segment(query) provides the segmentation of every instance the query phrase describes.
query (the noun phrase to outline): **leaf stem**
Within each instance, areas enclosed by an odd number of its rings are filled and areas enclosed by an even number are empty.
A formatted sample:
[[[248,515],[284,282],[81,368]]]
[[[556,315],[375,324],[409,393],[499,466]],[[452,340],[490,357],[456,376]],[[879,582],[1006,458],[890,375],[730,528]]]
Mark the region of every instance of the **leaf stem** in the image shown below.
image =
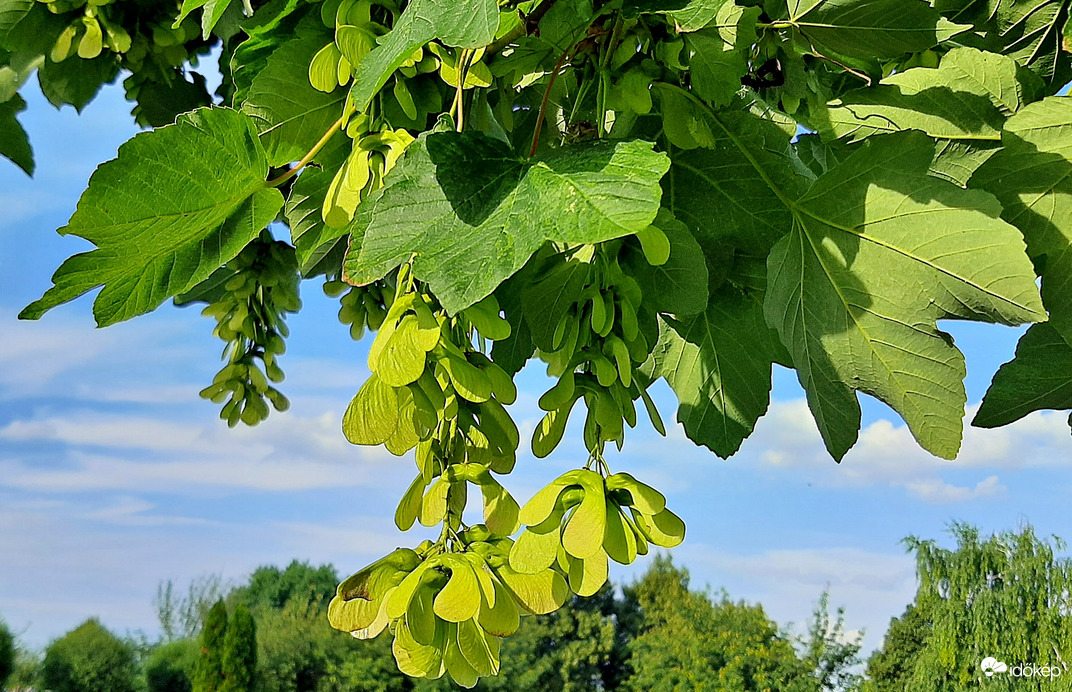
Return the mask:
[[[456,116],[456,132],[462,132],[464,125],[464,87],[475,51],[467,49],[462,49],[459,55],[457,77],[458,81],[455,98]]]
[[[794,22],[788,21],[777,21],[768,23],[756,22],[756,29],[766,29],[781,30],[793,28],[797,26]]]
[[[534,129],[530,151],[530,157],[534,157],[538,147],[542,127],[546,114],[546,110],[549,100],[551,91],[559,73],[566,59],[572,53],[572,47],[562,53],[555,66],[551,74],[543,95],[538,115],[536,124]]]
[[[302,169],[309,164],[312,160],[341,128],[349,118],[356,110],[353,106],[348,104],[342,115],[324,134],[320,139],[298,163],[290,169],[279,176],[266,182],[266,187],[278,187],[294,176]]]

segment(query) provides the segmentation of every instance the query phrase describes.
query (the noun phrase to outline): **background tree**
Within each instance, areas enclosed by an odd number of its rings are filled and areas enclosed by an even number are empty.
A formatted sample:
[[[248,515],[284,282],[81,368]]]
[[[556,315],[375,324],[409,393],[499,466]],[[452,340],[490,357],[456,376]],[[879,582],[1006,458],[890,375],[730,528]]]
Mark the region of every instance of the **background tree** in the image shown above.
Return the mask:
[[[228,616],[224,601],[220,600],[207,612],[200,638],[200,652],[193,682],[194,692],[222,692],[223,676],[223,657],[228,625]]]
[[[30,651],[23,647],[16,647],[16,652],[14,670],[8,682],[8,686],[17,692],[21,692],[25,690],[31,690],[40,685],[41,679],[41,672],[42,656],[36,652]]]
[[[863,631],[850,638],[845,630],[845,612],[842,606],[832,618],[829,612],[829,591],[823,591],[814,609],[807,633],[801,642],[802,658],[806,666],[812,670],[821,690],[843,690],[856,686],[860,680],[856,669],[861,662],[859,655],[863,637]]]
[[[166,640],[197,638],[202,629],[207,614],[214,604],[233,590],[233,586],[225,583],[220,575],[214,574],[196,578],[189,583],[185,593],[179,593],[170,579],[159,583],[154,603],[159,624]]]
[[[644,620],[639,632],[629,645],[632,674],[624,685],[628,690],[657,692],[685,689],[705,689],[723,692],[747,692],[765,690],[781,690],[785,692],[805,692],[821,689],[811,667],[799,658],[790,640],[780,635],[777,627],[766,615],[761,606],[731,601],[724,593],[719,601],[713,603],[706,593],[689,591],[688,570],[674,566],[668,557],[657,557],[642,580],[626,589],[626,599],[634,599]]]
[[[515,636],[505,641],[501,655],[502,667],[499,676],[480,681],[481,689],[511,691],[562,690],[576,692],[597,689],[617,689],[624,677],[623,664],[626,653],[622,650],[619,626],[615,618],[618,604],[613,586],[608,584],[590,598],[575,598],[563,608],[550,614],[524,618]],[[439,689],[444,689],[449,685],[444,680]]]
[[[294,597],[304,603],[314,602],[326,609],[328,602],[334,594],[339,580],[335,567],[326,564],[314,567],[307,562],[294,560],[283,570],[275,566],[262,566],[257,568],[250,577],[248,585],[241,586],[231,592],[230,598],[242,603],[252,609],[261,607],[281,609]]]
[[[256,624],[248,608],[243,604],[239,604],[234,610],[226,631],[222,663],[223,681],[219,692],[253,692],[257,662],[257,635]]]
[[[5,685],[14,672],[15,668],[16,651],[14,637],[4,622],[0,619],[0,690],[4,689]]]
[[[994,690],[1072,690],[1072,671],[1067,664],[1072,658],[1072,627],[1067,614],[1072,611],[1072,561],[1054,556],[1063,545],[1059,539],[1045,540],[1038,538],[1030,526],[982,537],[977,528],[956,522],[949,530],[957,545],[953,548],[940,547],[935,541],[909,537],[905,544],[915,554],[919,584],[915,601],[901,618],[893,619],[881,650],[873,655],[867,669],[869,679],[864,688],[876,692],[908,689],[921,692],[957,692],[977,689],[981,683]],[[1019,678],[999,674],[986,679],[979,664],[985,657],[994,657],[1010,666],[1025,663],[1062,668],[1059,679]]]
[[[900,692],[909,688],[913,675],[931,628],[931,623],[923,616],[920,608],[914,604],[910,604],[901,616],[892,618],[881,648],[875,651],[869,659],[866,670],[867,682],[863,688],[869,692]]]
[[[200,646],[197,640],[185,639],[162,643],[153,650],[146,659],[145,668],[145,675],[148,692],[193,692],[193,680],[200,653]]]
[[[41,667],[41,687],[54,692],[134,692],[137,673],[134,656],[130,647],[102,626],[98,620],[90,619],[48,646]]]

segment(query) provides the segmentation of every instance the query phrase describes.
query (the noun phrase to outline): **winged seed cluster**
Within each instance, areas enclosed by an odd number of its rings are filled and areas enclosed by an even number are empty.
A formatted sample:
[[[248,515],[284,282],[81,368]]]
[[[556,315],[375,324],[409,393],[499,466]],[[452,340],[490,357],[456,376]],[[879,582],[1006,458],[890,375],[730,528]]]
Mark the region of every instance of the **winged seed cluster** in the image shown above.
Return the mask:
[[[388,632],[401,671],[469,686],[498,671],[501,639],[515,631],[520,616],[552,612],[574,595],[591,595],[606,583],[609,564],[680,544],[686,529],[658,491],[610,465],[612,448],[622,449],[641,408],[660,434],[665,428],[647,389],[663,377],[678,397],[677,419],[690,439],[725,458],[735,453],[768,407],[773,364],[795,369],[829,453],[838,460],[855,444],[860,428],[860,391],[897,410],[922,447],[948,459],[959,452],[966,401],[964,357],[938,323],[952,318],[1030,327],[1011,362],[999,369],[973,423],[1002,426],[1038,409],[1072,409],[1072,100],[1056,95],[1071,78],[1069,0],[186,0],[182,3],[122,0],[0,0],[0,153],[31,174],[33,151],[17,118],[27,106],[19,91],[33,73],[49,101],[81,108],[119,74],[142,132],[97,169],[63,232],[94,244],[61,264],[48,291],[20,314],[27,320],[100,287],[92,308],[101,327],[148,312],[169,300],[204,303],[226,345],[223,370],[203,392],[229,424],[254,424],[288,403],[278,388],[288,313],[299,309],[299,281],[320,278],[354,340],[373,332],[365,381],[342,418],[347,440],[414,457],[417,472],[394,515],[398,528],[439,527],[439,538],[395,551],[343,581],[330,608],[331,624],[364,639]],[[521,434],[508,409],[518,396],[513,377],[535,357],[552,377],[530,445],[534,457],[583,445],[585,459],[520,506],[502,482],[518,461]],[[197,63],[214,50],[223,84],[211,95]]]

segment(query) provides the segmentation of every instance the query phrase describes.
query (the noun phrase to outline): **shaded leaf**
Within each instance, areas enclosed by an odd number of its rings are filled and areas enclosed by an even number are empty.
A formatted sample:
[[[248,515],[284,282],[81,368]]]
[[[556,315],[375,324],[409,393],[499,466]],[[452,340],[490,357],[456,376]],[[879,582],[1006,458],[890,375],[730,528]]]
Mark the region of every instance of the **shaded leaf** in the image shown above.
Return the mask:
[[[1035,261],[1042,277],[1042,298],[1050,314],[1050,322],[1062,333],[1072,335],[1072,229],[1072,143],[1067,136],[1072,123],[1072,102],[1066,97],[1051,97],[1028,106],[1007,122],[1002,136],[1003,148],[981,166],[968,183],[972,187],[987,190],[998,198],[1002,205],[1002,218],[1020,229],[1027,243],[1028,252]]]
[[[954,317],[1013,324],[1046,319],[1018,231],[996,218],[1001,210],[991,196],[960,188],[925,173],[934,155],[933,143],[919,132],[869,138],[854,154],[819,178],[806,195],[789,203],[795,217],[792,233],[777,244],[768,260],[769,283],[765,306],[766,321],[777,330],[787,346],[828,449],[838,459],[854,444],[861,420],[855,390],[872,394],[898,411],[922,446],[938,456],[953,458],[959,448],[965,399],[963,356],[935,326],[938,319]]]
[[[414,0],[409,3],[383,43],[363,58],[355,71],[351,97],[357,110],[363,112],[391,75],[404,61],[420,47],[437,38],[449,47],[466,48],[478,48],[489,44],[494,38],[499,19],[498,8],[494,0],[458,0],[451,2],[438,2],[434,0]]]
[[[481,300],[525,264],[543,242],[594,243],[634,233],[648,226],[659,208],[659,181],[669,165],[664,155],[654,152],[651,144],[642,141],[606,142],[565,147],[541,159],[527,160],[515,156],[504,143],[475,134],[440,133],[424,136],[412,145],[388,178],[388,185],[361,204],[351,228],[351,246],[343,269],[348,280],[359,285],[374,281],[414,255],[414,275],[428,283],[446,309],[453,314]]]
[[[775,333],[764,323],[761,299],[743,294],[735,288],[727,287],[712,295],[706,311],[690,319],[663,318],[659,340],[645,369],[652,378],[665,377],[677,396],[679,404],[677,418],[692,441],[707,447],[724,459],[733,455],[753,430],[756,422],[766,411],[769,404],[772,365],[783,351]]]
[[[5,102],[0,103],[0,155],[4,156],[20,167],[28,175],[32,175],[34,171],[34,165],[33,152],[30,146],[27,134],[15,116],[26,108],[26,104],[20,95],[16,94]]]
[[[865,60],[899,57],[904,54],[926,50],[966,28],[952,26],[924,0],[786,0],[788,7],[788,18],[810,44],[821,53],[834,53]]]
[[[342,113],[344,94],[342,90],[326,93],[314,89],[308,79],[308,66],[314,56],[331,37],[320,31],[303,32],[299,26],[300,37],[283,44],[268,59],[266,65],[253,79],[241,110],[249,115],[259,131],[271,166],[278,166],[300,160],[320,139]]]
[[[972,423],[977,427],[990,428],[1005,426],[1037,410],[1072,410],[1072,341],[1049,324],[1033,325],[1020,340],[1013,360],[1003,365],[995,376]]]

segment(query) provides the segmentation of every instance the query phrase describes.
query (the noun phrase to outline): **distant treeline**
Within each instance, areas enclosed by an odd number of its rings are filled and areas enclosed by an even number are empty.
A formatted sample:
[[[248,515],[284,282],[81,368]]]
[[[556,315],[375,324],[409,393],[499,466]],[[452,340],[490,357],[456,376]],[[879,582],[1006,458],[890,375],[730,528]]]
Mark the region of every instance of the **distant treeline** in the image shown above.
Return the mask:
[[[983,680],[988,690],[1070,690],[1072,678],[1064,660],[1072,660],[1072,572],[1066,559],[1054,557],[1060,541],[1039,540],[1030,528],[983,538],[973,527],[953,525],[957,548],[945,549],[932,542],[909,537],[905,543],[917,558],[918,594],[903,616],[892,620],[883,645],[865,664],[859,657],[860,639],[844,632],[844,612],[829,613],[827,594],[820,595],[806,632],[795,634],[779,628],[759,605],[731,600],[727,594],[691,588],[688,573],[666,557],[655,557],[640,580],[617,588],[610,586],[551,615],[525,618],[517,634],[503,641],[500,676],[481,680],[477,689],[521,691],[587,690],[755,692],[819,692],[825,690],[951,692],[978,688]],[[0,686],[56,692],[383,692],[457,689],[448,679],[416,681],[399,673],[392,659],[390,636],[363,642],[329,628],[324,612],[340,578],[333,566],[294,561],[285,568],[261,566],[242,585],[226,586],[217,578],[198,579],[180,596],[170,581],[161,586],[156,603],[163,636],[153,643],[142,637],[116,637],[93,618],[52,643],[40,657],[21,649],[0,625]]]

